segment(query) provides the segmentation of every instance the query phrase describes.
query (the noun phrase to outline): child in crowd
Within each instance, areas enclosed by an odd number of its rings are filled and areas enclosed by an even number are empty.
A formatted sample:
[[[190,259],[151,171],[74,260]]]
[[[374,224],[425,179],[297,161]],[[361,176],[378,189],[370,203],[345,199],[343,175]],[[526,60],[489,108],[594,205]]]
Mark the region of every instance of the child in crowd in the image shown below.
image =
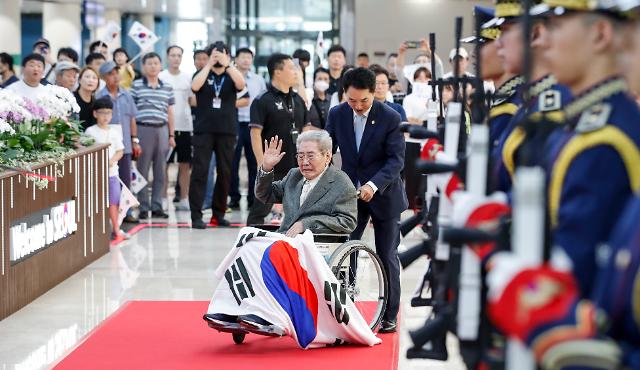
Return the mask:
[[[111,125],[113,104],[109,97],[104,97],[99,99],[95,100],[93,107],[93,115],[96,121],[96,124],[87,128],[86,134],[94,138],[97,143],[106,143],[110,144],[109,149],[109,214],[112,225],[112,239],[122,239],[128,236],[120,230],[120,226],[118,220],[119,205],[121,192],[121,184],[118,175],[118,161],[122,158],[124,149],[122,132],[120,125]]]

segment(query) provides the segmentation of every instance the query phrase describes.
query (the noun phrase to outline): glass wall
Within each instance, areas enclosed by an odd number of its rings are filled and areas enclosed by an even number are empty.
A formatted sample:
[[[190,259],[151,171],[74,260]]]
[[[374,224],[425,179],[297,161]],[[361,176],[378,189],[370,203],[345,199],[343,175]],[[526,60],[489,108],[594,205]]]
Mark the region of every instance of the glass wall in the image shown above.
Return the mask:
[[[227,0],[226,9],[227,13],[226,38],[233,54],[238,47],[250,46],[256,53],[256,63],[259,72],[266,74],[266,63],[269,56],[276,52],[291,54],[300,47],[308,51],[313,57],[316,43],[319,32],[323,33],[325,52],[332,43],[338,42],[339,8],[340,0]],[[312,59],[312,64],[306,72],[311,74],[317,61]]]

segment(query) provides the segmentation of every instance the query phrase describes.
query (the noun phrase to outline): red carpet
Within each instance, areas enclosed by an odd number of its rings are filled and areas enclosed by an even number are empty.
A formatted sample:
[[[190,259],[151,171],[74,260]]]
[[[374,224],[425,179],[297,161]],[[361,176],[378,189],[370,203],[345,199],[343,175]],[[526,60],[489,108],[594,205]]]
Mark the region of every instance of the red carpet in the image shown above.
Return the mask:
[[[347,346],[306,350],[299,349],[291,337],[272,338],[249,334],[242,345],[234,344],[231,335],[218,332],[208,327],[201,317],[206,311],[209,302],[190,302],[132,301],[115,313],[79,344],[77,348],[57,364],[56,369],[231,369],[235,370],[264,369],[326,370],[335,369],[397,370],[398,357],[399,333],[380,335],[384,343],[373,347]]]

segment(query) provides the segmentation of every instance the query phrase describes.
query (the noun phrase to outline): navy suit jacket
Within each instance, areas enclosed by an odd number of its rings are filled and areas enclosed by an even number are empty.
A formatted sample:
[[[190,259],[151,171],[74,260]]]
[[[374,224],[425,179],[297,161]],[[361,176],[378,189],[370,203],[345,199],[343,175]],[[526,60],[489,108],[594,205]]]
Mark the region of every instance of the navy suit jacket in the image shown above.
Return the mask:
[[[331,109],[327,118],[326,129],[332,137],[335,152],[336,147],[340,148],[342,163],[342,170],[349,176],[355,187],[359,181],[361,186],[372,180],[378,189],[373,198],[368,204],[372,216],[381,220],[397,217],[408,207],[407,197],[400,174],[404,164],[405,148],[404,136],[399,129],[401,119],[399,114],[391,108],[380,102],[374,101],[368,116],[359,151],[356,147],[354,127],[353,110],[347,103],[343,103]],[[364,202],[359,201],[359,207]]]

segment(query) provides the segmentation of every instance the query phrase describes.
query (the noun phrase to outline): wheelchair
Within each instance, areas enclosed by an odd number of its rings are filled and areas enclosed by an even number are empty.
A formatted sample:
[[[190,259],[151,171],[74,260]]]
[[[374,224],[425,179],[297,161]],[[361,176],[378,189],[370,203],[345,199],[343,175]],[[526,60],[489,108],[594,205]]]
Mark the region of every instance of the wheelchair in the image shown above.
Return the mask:
[[[314,243],[341,285],[344,291],[351,299],[373,332],[376,331],[382,320],[388,300],[388,282],[386,272],[379,257],[371,247],[362,240],[351,240],[348,234],[314,233]],[[241,344],[244,340],[246,333],[232,333],[233,339],[236,344]],[[276,232],[278,225],[253,225],[261,229]],[[346,302],[346,296],[339,298]],[[325,296],[332,292],[324,292]]]
[[[386,272],[379,257],[374,250],[361,240],[350,240],[349,235],[339,234],[314,233],[314,242],[319,251],[325,258],[331,270],[369,325],[372,331],[376,330],[382,320],[388,300],[388,282]]]

